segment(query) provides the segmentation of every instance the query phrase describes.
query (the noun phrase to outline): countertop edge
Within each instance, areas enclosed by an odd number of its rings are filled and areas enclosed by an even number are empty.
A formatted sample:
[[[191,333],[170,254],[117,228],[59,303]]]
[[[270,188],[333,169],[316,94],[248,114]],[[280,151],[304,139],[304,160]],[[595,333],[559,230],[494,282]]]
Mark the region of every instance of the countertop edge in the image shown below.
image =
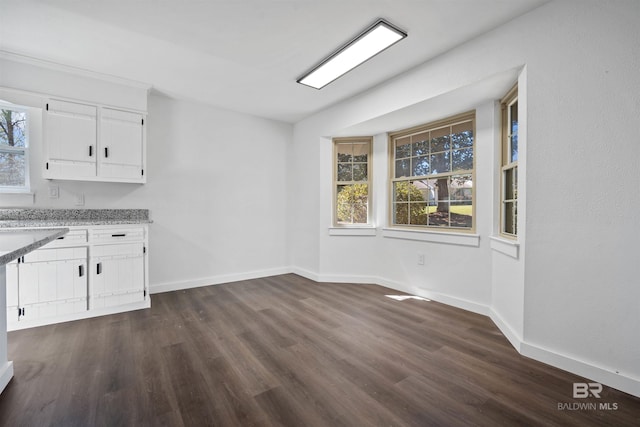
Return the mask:
[[[38,228],[37,232],[44,232],[51,231],[51,234],[37,241],[0,256],[0,266],[3,266],[12,261],[34,250],[39,248],[65,234],[70,230],[67,228]],[[26,230],[8,230],[3,231],[8,232],[24,233]]]
[[[154,222],[151,220],[0,220],[0,230],[10,230],[16,228],[36,228],[40,230],[51,227],[65,227],[88,226],[117,225],[123,225],[150,224]]]

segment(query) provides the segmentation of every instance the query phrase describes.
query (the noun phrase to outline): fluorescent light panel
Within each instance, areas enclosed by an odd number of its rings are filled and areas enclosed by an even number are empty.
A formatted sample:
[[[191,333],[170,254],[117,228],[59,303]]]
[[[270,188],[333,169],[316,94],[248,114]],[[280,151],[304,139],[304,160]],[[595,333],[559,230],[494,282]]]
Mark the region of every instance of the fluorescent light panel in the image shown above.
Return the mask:
[[[382,19],[380,19],[360,35],[323,61],[311,71],[301,78],[296,82],[318,89],[320,89],[389,47],[407,36],[407,34],[396,28]]]

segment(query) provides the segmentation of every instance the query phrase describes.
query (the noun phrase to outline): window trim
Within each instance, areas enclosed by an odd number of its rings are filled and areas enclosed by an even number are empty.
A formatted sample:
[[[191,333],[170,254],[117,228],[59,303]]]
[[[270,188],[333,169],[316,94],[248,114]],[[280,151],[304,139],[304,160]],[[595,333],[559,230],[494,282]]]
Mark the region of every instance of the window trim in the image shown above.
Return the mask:
[[[508,162],[511,146],[509,118],[510,114],[509,107],[518,101],[518,84],[516,83],[506,94],[500,101],[501,109],[501,127],[500,150],[500,176],[499,183],[500,181],[499,224],[499,236],[513,241],[518,239],[518,224],[517,220],[518,216],[516,212],[516,232],[512,234],[505,231],[505,212],[506,200],[505,175],[508,170],[514,170],[518,173],[518,160],[512,162]],[[517,192],[515,199],[508,199],[518,204]]]
[[[0,109],[9,109],[11,110],[25,113],[25,147],[4,147],[0,146],[0,152],[5,153],[23,153],[25,166],[24,168],[25,182],[24,186],[19,186],[21,187],[0,185],[0,194],[12,194],[29,193],[31,192],[30,171],[30,130],[31,120],[30,116],[31,112],[29,107],[11,103],[6,101],[0,100]]]
[[[374,228],[372,211],[373,209],[372,197],[373,193],[372,188],[372,176],[373,170],[372,166],[373,144],[373,136],[357,136],[353,137],[340,137],[332,138],[332,225],[331,229],[365,229]],[[367,163],[367,181],[358,181],[358,183],[366,183],[368,188],[367,201],[367,223],[348,224],[338,223],[337,212],[337,186],[343,181],[338,181],[338,169],[337,148],[340,143],[361,143],[363,142],[368,144]],[[330,235],[344,235],[337,231],[330,231]]]
[[[476,147],[476,109],[446,117],[445,118],[398,131],[392,132],[388,134],[388,168],[389,172],[388,187],[388,200],[387,204],[388,208],[387,222],[389,230],[394,230],[456,234],[470,234],[475,235],[476,227],[476,156],[477,152]],[[401,224],[394,224],[393,187],[394,182],[401,179],[395,178],[395,147],[394,140],[406,136],[435,129],[446,126],[454,126],[459,123],[465,122],[471,120],[472,122],[473,138],[473,164],[471,174],[473,183],[472,192],[472,225],[470,228]],[[452,176],[453,172],[449,173],[429,175],[427,179],[431,179],[443,176]],[[410,180],[410,178],[401,180]]]

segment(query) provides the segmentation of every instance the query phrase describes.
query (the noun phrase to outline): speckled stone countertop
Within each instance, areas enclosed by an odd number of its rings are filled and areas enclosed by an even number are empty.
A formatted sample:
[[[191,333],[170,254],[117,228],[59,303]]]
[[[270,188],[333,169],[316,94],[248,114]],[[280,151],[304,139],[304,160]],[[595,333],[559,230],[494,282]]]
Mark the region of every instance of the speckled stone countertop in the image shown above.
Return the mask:
[[[148,209],[0,209],[0,228],[24,228],[47,227],[82,226],[99,225],[138,224],[147,224],[152,222],[149,218],[149,213]]]
[[[0,231],[0,266],[4,265],[50,242],[67,233],[70,230],[67,228],[59,228],[55,229],[21,230],[4,230]]]

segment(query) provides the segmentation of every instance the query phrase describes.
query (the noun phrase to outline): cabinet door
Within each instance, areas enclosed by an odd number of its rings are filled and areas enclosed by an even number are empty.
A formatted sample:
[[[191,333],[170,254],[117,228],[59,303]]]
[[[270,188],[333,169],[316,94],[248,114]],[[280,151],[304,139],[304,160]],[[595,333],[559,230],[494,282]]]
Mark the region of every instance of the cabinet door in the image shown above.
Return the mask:
[[[75,313],[87,310],[87,279],[86,248],[74,249],[74,252],[84,252],[85,257],[77,259],[60,259],[56,260],[59,250],[49,249],[33,252],[45,254],[39,258],[47,261],[27,262],[18,265],[18,294],[19,305],[23,311],[21,320],[30,320]]]
[[[98,170],[99,177],[113,179],[137,180],[142,181],[144,176],[143,171],[143,118],[141,114],[106,108],[102,108],[100,124],[100,148]]]
[[[130,244],[106,245],[95,246],[92,251],[91,264],[91,288],[89,301],[91,309],[114,306],[144,301],[144,256],[142,243],[134,243]]]
[[[96,176],[97,142],[97,107],[93,106],[63,101],[49,100],[47,107],[45,123],[46,159],[44,178],[79,179]]]

